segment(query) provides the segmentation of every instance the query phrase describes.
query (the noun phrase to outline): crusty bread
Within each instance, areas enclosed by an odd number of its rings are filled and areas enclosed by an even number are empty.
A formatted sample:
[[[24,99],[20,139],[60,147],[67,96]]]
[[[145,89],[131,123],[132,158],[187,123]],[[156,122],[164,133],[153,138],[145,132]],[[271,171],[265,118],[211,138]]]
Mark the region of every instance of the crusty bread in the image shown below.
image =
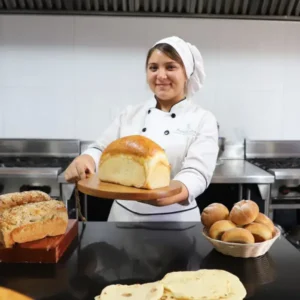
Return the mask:
[[[251,232],[243,228],[239,228],[238,227],[225,231],[223,235],[222,236],[221,240],[225,242],[237,243],[246,244],[250,244],[255,243],[255,241],[254,237]]]
[[[256,243],[257,242],[263,242],[272,238],[272,233],[271,229],[267,226],[263,224],[259,223],[251,223],[253,224],[246,225],[244,228],[251,232],[254,237]]]
[[[259,213],[259,208],[257,204],[254,201],[250,200],[241,200],[234,205],[230,212],[229,219],[234,223],[237,225],[241,225],[241,226],[252,223],[257,217]]]
[[[51,200],[51,197],[47,194],[41,191],[27,191],[23,192],[19,192],[11,193],[4,194],[0,196],[0,213],[1,213],[6,209],[8,209],[17,206],[29,203],[33,203],[38,202],[47,201]]]
[[[219,220],[212,225],[209,230],[209,235],[211,238],[220,240],[224,232],[228,230],[236,227],[236,225],[232,222],[229,220]]]
[[[269,217],[262,213],[259,213],[257,217],[254,221],[256,223],[264,224],[265,225],[269,227],[272,233],[273,236],[275,233],[275,227],[273,222]]]
[[[41,239],[47,236],[54,236],[63,234],[66,232],[68,221],[68,216],[66,208],[62,201],[52,200],[47,201],[31,203],[10,208],[3,211],[0,220],[0,242],[3,246],[8,248],[13,246],[16,243],[22,243]]]
[[[224,220],[228,218],[229,214],[229,212],[228,208],[224,205],[220,203],[213,203],[204,208],[203,212],[201,214],[201,221],[206,228],[210,228],[212,226],[211,225],[220,220]]]
[[[139,188],[148,189],[153,189],[168,186],[170,183],[170,175],[171,169],[165,151],[157,144],[155,142],[144,136],[138,135],[132,135],[121,138],[114,141],[106,147],[101,156],[99,163],[98,176],[101,181]]]

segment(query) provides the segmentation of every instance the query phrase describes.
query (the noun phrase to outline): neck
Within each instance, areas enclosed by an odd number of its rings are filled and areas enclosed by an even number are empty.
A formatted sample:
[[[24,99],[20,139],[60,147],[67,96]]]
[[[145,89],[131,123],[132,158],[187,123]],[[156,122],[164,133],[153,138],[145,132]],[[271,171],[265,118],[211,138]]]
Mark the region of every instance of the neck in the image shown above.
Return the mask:
[[[159,98],[155,96],[155,97],[157,101],[157,105],[156,107],[161,110],[167,112],[169,112],[174,105],[187,98],[184,96],[183,96],[175,100],[160,100]]]

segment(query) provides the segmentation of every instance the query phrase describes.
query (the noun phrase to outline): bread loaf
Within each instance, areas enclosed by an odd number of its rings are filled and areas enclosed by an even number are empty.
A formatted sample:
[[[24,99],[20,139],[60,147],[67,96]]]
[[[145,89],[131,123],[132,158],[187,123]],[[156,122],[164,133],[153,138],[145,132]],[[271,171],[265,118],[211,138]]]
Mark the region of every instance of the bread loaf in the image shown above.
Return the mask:
[[[64,234],[66,231],[68,223],[68,216],[66,208],[62,201],[52,200],[47,201],[38,202],[17,206],[4,210],[2,213],[0,221],[0,242],[3,246],[8,248],[13,246],[16,243],[22,243],[37,240],[49,236],[54,236]]]
[[[17,206],[29,203],[33,203],[38,202],[47,201],[51,200],[51,197],[47,194],[41,191],[27,191],[23,192],[19,192],[11,193],[4,194],[0,196],[0,213],[1,213],[6,209],[8,209]]]
[[[158,144],[144,136],[136,135],[128,136],[116,140],[107,146],[103,152],[99,161],[98,176],[101,181],[139,188],[148,189],[152,189],[164,187],[170,185],[170,177],[171,169],[165,152]]]
[[[212,226],[211,225],[220,220],[224,220],[228,218],[229,214],[229,212],[228,208],[224,205],[220,203],[213,203],[204,208],[203,212],[201,214],[201,221],[206,228],[210,228]]]
[[[259,213],[259,208],[257,204],[254,201],[250,200],[241,200],[234,205],[230,212],[229,218],[231,221],[237,225],[244,225],[252,223],[257,217]]]

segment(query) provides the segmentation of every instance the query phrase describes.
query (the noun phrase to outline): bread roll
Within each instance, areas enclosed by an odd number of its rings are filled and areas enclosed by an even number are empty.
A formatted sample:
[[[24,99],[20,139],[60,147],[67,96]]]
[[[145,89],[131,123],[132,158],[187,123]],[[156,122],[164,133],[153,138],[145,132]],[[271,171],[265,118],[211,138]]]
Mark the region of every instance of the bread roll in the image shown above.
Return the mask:
[[[274,224],[271,219],[264,214],[263,213],[259,213],[257,218],[253,221],[256,223],[260,223],[265,225],[269,227],[272,233],[273,236],[275,233],[275,228]]]
[[[230,221],[228,220],[221,220],[216,222],[210,227],[209,231],[209,235],[212,239],[216,239],[220,240],[224,232],[228,230],[236,227],[236,225]]]
[[[254,235],[255,242],[263,242],[272,238],[272,233],[271,229],[267,226],[263,224],[257,223],[251,223],[253,224],[246,225],[244,228],[252,233],[253,237]]]
[[[235,204],[230,212],[229,219],[234,223],[237,225],[246,225],[252,223],[257,217],[259,213],[259,208],[257,204],[254,201],[250,200],[243,200],[241,201],[240,201]]]
[[[206,228],[210,228],[212,226],[211,225],[220,220],[226,220],[229,215],[229,211],[226,206],[220,203],[213,203],[204,208],[204,209],[201,215],[201,221]]]
[[[6,209],[25,204],[30,203],[40,202],[47,201],[51,200],[51,197],[47,194],[41,191],[27,191],[23,192],[19,192],[11,193],[4,194],[0,196],[0,213],[1,213]]]
[[[251,232],[243,228],[239,228],[237,227],[224,232],[224,233],[222,236],[221,240],[225,242],[238,243],[246,244],[255,243],[255,241],[254,237]]]
[[[8,248],[12,247],[15,243],[23,243],[38,240],[50,236],[57,236],[65,233],[68,225],[68,216],[66,208],[62,201],[52,200],[43,202],[31,203],[24,205],[14,207],[3,211],[0,221],[0,242],[4,247]]]
[[[132,136],[127,136],[116,140],[107,146],[103,152],[100,159],[98,171],[98,176],[101,181],[113,183],[128,186],[132,186],[137,188],[152,189],[169,186],[171,170],[165,151],[156,143],[146,137],[138,135],[134,135]]]

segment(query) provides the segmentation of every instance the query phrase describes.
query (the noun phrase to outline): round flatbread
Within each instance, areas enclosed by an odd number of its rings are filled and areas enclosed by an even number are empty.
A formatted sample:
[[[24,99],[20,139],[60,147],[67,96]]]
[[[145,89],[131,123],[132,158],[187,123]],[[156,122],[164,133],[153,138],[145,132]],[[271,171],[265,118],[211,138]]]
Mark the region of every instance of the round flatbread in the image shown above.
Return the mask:
[[[197,271],[175,272],[168,273],[161,281],[166,289],[172,294],[175,299],[185,299],[202,300],[206,299],[215,300],[224,299],[233,300],[240,300],[244,299],[247,293],[245,288],[237,276],[223,270],[210,270],[205,269]]]
[[[164,290],[163,285],[159,282],[154,282],[152,283],[139,284],[129,285],[112,285],[108,286],[102,290],[100,296],[96,297],[95,296],[95,300],[142,300],[140,299],[147,300],[159,300],[163,296]]]

